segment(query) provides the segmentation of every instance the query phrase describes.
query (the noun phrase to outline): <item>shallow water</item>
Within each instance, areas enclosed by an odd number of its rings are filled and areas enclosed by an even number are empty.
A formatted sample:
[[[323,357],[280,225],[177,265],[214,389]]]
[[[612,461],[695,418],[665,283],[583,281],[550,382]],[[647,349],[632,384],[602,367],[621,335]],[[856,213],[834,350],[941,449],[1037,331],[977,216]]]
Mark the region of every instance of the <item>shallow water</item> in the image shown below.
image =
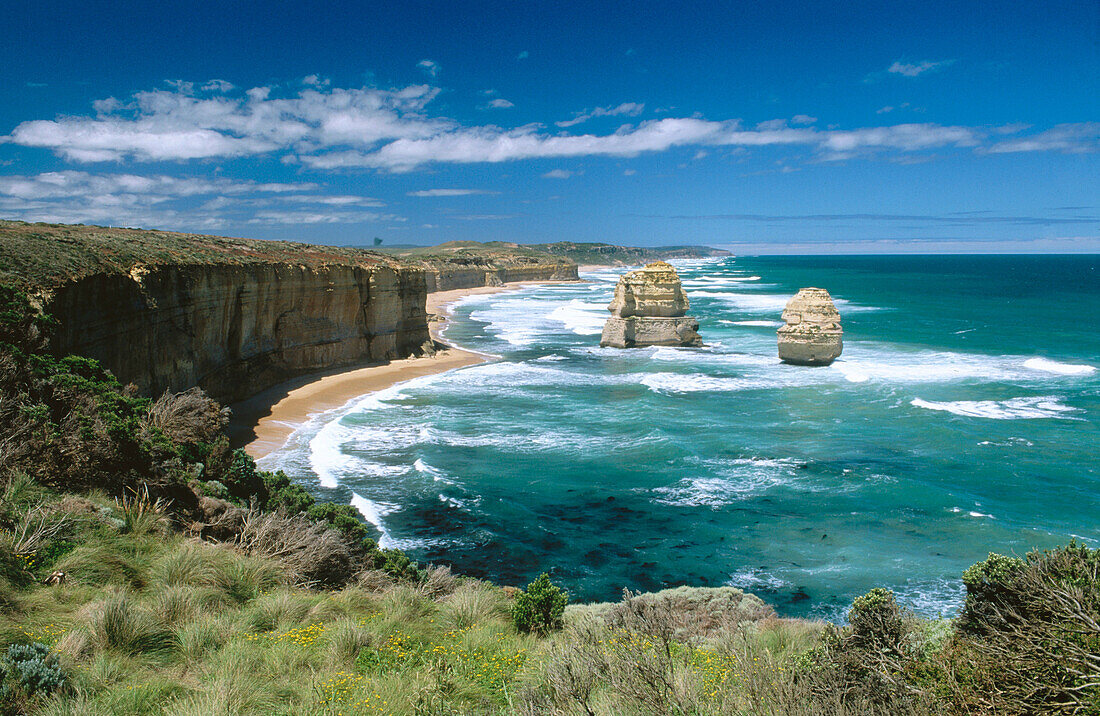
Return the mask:
[[[411,381],[353,402],[302,427],[285,448],[260,462],[266,468],[282,467],[326,498],[351,501],[376,528],[383,544],[402,547],[419,561],[453,564],[457,571],[519,586],[546,569],[579,600],[616,598],[623,588],[650,590],[677,585],[734,585],[761,595],[785,614],[838,618],[855,595],[885,585],[923,614],[951,613],[961,601],[960,572],[992,550],[1018,553],[1077,539],[1100,545],[1097,451],[1100,404],[1100,258],[1079,257],[777,257],[677,262],[706,344],[704,348],[599,349],[598,340],[618,271],[585,274],[590,283],[550,285],[467,299],[458,305],[446,338],[461,346],[502,356],[493,362]],[[786,366],[777,360],[775,329],[785,300],[802,286],[824,286],[836,298],[845,329],[844,356],[827,369]]]

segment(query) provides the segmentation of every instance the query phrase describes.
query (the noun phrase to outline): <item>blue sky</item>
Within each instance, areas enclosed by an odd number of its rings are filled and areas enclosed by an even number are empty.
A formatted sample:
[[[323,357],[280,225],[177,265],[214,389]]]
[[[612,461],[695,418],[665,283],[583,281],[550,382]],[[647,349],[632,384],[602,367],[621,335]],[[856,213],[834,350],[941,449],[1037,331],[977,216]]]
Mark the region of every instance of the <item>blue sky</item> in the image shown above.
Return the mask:
[[[0,59],[0,217],[155,228],[345,244],[435,243],[457,239],[533,242],[568,240],[644,245],[695,243],[729,246],[741,252],[1100,251],[1100,2],[819,3],[535,3],[515,0],[495,3],[337,3],[7,2],[0,11],[5,33]]]

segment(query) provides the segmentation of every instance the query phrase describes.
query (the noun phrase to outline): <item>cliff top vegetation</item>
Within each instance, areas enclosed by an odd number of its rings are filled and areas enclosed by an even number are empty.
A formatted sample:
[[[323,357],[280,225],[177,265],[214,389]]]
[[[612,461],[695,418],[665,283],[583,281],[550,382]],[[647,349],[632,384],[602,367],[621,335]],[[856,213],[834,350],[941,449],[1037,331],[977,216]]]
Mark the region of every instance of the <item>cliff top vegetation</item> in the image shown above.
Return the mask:
[[[731,255],[730,251],[704,246],[689,245],[681,246],[642,247],[619,246],[605,243],[581,243],[563,241],[554,243],[531,245],[530,248],[567,258],[581,265],[637,265],[657,260],[692,258],[700,258]]]
[[[392,255],[412,259],[439,260],[470,258],[528,263],[534,260],[549,262],[562,259],[581,265],[637,265],[658,259],[697,258],[731,255],[728,251],[702,246],[629,247],[603,243],[581,243],[565,241],[541,244],[521,244],[498,241],[487,242],[465,241],[453,241],[429,247],[397,247],[381,250]]]
[[[127,273],[137,265],[178,264],[202,265],[211,263],[245,265],[260,263],[285,263],[297,265],[320,266],[333,264],[382,265],[400,265],[394,258],[380,253],[352,247],[333,247],[302,243],[225,237],[164,231],[79,225],[32,223],[0,220],[0,283],[25,287],[49,287],[97,273]]]

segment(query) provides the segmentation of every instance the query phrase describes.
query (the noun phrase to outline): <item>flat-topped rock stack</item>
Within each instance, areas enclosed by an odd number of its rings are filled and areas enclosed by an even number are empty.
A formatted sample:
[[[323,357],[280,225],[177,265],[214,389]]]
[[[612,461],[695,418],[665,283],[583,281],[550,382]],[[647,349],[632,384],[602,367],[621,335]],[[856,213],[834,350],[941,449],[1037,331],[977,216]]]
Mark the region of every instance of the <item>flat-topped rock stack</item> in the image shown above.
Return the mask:
[[[778,329],[778,350],[780,359],[786,363],[811,366],[825,366],[831,364],[842,352],[842,331],[839,314],[829,294],[825,289],[809,287],[801,289],[787,304],[782,314],[785,325]]]
[[[619,279],[612,302],[607,309],[613,314],[606,322],[601,339],[601,346],[624,348],[651,346],[702,346],[702,340],[697,331],[699,321],[686,315],[689,303],[675,269],[665,261],[648,263],[644,268],[626,273]]]

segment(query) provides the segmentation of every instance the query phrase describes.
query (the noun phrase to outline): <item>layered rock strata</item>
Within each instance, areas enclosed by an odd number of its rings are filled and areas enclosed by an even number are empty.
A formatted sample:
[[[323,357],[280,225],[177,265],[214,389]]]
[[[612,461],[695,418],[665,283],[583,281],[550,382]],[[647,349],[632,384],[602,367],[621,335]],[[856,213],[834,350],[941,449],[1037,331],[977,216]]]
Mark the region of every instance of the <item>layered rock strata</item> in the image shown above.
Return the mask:
[[[811,287],[801,289],[787,304],[782,314],[785,325],[778,329],[778,352],[781,360],[789,364],[812,366],[825,366],[831,364],[842,352],[842,331],[839,314],[828,292],[824,289]]]
[[[257,264],[242,266],[224,265],[135,267],[128,275],[98,274],[60,285],[50,296],[45,309],[60,320],[51,346],[59,354],[71,353],[97,358],[125,383],[133,382],[143,394],[156,395],[166,389],[180,391],[197,384],[221,402],[233,402],[297,375],[364,362],[388,360],[416,354],[429,339],[424,304],[424,276],[421,271],[384,266]]]
[[[702,346],[702,340],[698,332],[698,321],[686,315],[689,303],[675,269],[668,263],[660,261],[647,264],[644,268],[626,273],[619,279],[612,302],[608,309],[612,314],[605,324],[600,345],[621,348],[652,346]]]

